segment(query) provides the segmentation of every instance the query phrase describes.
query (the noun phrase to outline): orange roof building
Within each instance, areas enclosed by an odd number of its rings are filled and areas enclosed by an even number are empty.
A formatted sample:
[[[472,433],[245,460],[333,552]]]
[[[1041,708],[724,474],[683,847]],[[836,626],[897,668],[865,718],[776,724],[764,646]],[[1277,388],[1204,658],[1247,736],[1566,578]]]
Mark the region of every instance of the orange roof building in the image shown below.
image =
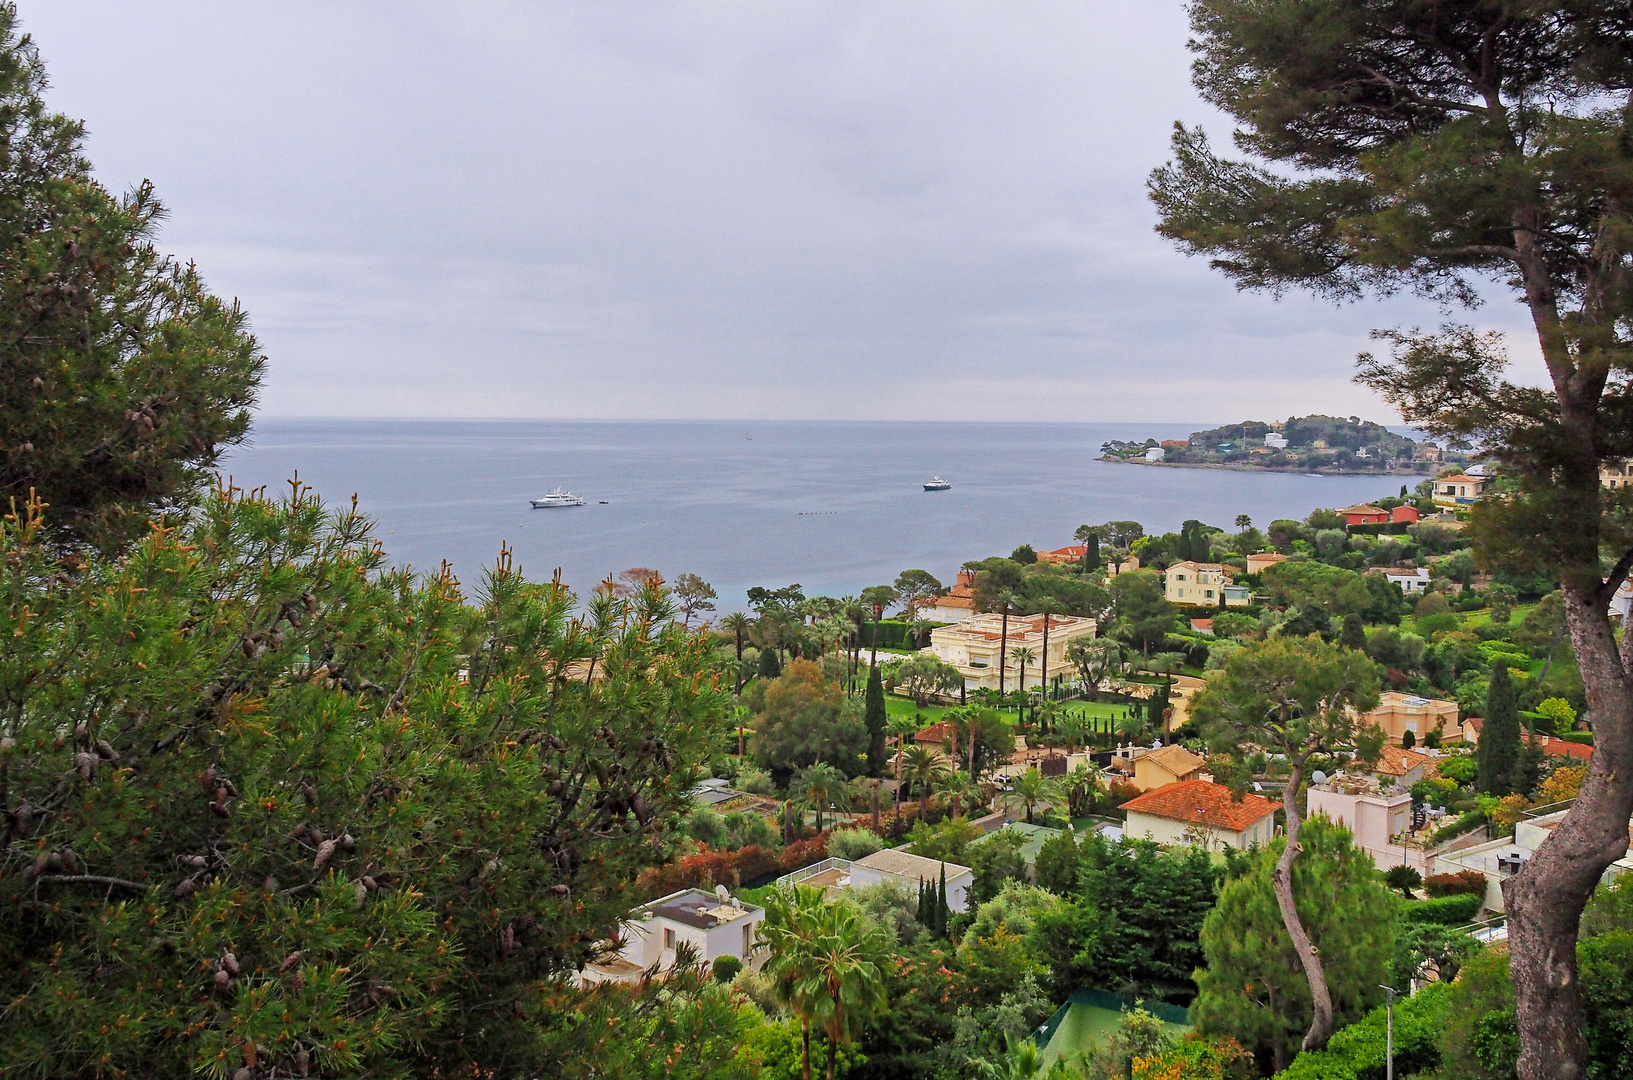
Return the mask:
[[[1278,805],[1255,794],[1245,794],[1238,800],[1226,786],[1198,779],[1168,784],[1145,793],[1121,806],[1127,813],[1125,836],[1152,840],[1160,844],[1176,846],[1199,844],[1216,850],[1228,845],[1238,850],[1254,844],[1267,845],[1274,835],[1274,816]]]

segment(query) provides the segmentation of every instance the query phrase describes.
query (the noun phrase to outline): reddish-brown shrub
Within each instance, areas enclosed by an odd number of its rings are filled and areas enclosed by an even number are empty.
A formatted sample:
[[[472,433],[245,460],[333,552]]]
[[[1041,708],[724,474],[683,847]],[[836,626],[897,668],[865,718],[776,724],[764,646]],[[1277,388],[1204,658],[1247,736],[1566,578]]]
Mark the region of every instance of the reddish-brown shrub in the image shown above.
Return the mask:
[[[1466,870],[1453,873],[1432,875],[1425,879],[1424,888],[1430,898],[1470,894],[1484,895],[1487,885],[1487,879],[1481,872],[1473,870]]]
[[[644,895],[654,898],[688,888],[710,888],[721,883],[735,889],[747,882],[774,873],[788,873],[826,858],[827,835],[825,831],[816,837],[794,841],[779,852],[768,851],[757,845],[748,845],[734,852],[705,850],[644,871],[637,880]]]

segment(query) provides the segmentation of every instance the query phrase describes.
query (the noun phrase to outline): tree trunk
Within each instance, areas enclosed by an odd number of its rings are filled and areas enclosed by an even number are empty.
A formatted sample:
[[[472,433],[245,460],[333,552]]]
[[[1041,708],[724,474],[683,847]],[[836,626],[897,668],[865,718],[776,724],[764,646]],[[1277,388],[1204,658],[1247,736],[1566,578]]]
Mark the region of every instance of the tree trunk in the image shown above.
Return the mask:
[[[1582,788],[1568,815],[1521,872],[1502,884],[1508,916],[1511,968],[1521,1046],[1518,1073],[1525,1080],[1578,1080],[1585,1075],[1588,1053],[1582,1022],[1576,959],[1580,915],[1605,869],[1628,850],[1628,817],[1633,811],[1633,787],[1624,778],[1633,775],[1633,695],[1626,673],[1633,668],[1633,634],[1625,634],[1618,653],[1601,588],[1567,585],[1564,589],[1567,619],[1594,722],[1595,744]]]
[[[871,647],[870,667],[877,667],[877,653],[878,645],[879,623],[882,617],[882,610],[876,609],[874,614]]]
[[[1049,619],[1049,613],[1046,609],[1043,631],[1043,640],[1041,662],[1041,679],[1040,683],[1043,693],[1045,702],[1049,701],[1048,666],[1048,649],[1050,624]]]
[[[999,690],[1001,698],[1005,691],[1005,679],[1007,667],[1007,624],[1010,606],[1006,603],[1003,608],[1002,615],[1000,651],[1000,681]]]
[[[808,1018],[802,1018],[802,1072],[803,1080],[811,1080],[810,1049],[810,1022]]]
[[[1294,762],[1282,799],[1287,820],[1286,844],[1272,875],[1272,884],[1284,922],[1310,987],[1313,1011],[1312,1022],[1301,1047],[1306,1051],[1322,1049],[1334,1033],[1334,1018],[1331,994],[1317,947],[1311,941],[1298,913],[1293,893],[1292,870],[1299,851],[1298,836],[1302,822],[1297,805],[1297,795],[1302,780],[1303,757]]]
[[[837,1041],[830,1035],[828,1040],[827,1057],[827,1080],[835,1080],[835,1074]]]

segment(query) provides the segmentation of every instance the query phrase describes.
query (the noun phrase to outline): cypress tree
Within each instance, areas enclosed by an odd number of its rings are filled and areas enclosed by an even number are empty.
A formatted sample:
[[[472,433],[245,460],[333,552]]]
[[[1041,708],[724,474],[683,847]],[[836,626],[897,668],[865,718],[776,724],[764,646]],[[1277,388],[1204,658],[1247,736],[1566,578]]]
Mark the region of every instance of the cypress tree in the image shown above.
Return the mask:
[[[1507,665],[1499,661],[1493,668],[1488,684],[1485,722],[1477,748],[1477,784],[1482,791],[1495,795],[1504,795],[1512,791],[1521,754],[1519,713]]]
[[[944,938],[948,931],[948,920],[950,911],[947,899],[945,862],[941,866],[939,889],[936,899],[936,922],[937,933]]]
[[[931,922],[927,904],[926,884],[921,877],[918,881],[916,918],[920,924],[928,927]]]
[[[868,775],[878,777],[884,765],[887,713],[879,666],[871,666],[865,694],[864,722],[869,734],[868,755]]]

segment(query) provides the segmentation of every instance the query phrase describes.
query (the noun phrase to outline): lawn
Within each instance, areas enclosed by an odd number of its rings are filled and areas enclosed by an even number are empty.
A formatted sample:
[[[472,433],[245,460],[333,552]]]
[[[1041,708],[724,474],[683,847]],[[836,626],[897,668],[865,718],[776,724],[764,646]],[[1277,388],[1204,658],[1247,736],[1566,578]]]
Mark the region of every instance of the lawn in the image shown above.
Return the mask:
[[[1129,707],[1126,703],[1072,701],[1064,704],[1067,713],[1085,716],[1096,721],[1095,730],[1109,731],[1116,719],[1124,715]],[[886,694],[887,715],[921,716],[925,726],[938,722],[943,718],[949,708],[938,706],[917,707],[910,699],[893,694]],[[1002,710],[999,714],[1005,721],[1013,725],[1019,722],[1017,714],[1014,710]]]
[[[1074,1000],[1070,1002],[1065,1015],[1041,1052],[1040,1075],[1050,1069],[1056,1061],[1075,1057],[1078,1053],[1090,1050],[1097,1041],[1117,1031],[1122,1015],[1119,1010]],[[1171,1034],[1179,1038],[1190,1030],[1189,1025],[1163,1021],[1163,1027]]]

